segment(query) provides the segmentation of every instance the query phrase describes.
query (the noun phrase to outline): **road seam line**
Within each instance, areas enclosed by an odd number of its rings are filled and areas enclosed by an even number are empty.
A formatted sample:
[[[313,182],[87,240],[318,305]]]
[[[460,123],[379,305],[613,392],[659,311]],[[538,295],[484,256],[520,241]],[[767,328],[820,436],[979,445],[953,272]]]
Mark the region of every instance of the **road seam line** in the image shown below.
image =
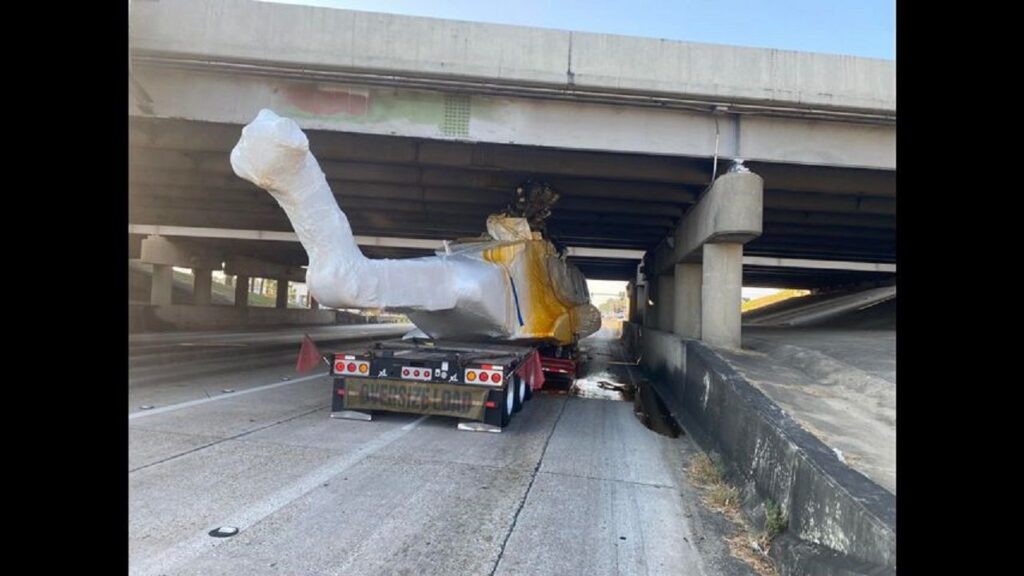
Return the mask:
[[[242,432],[233,436],[217,439],[209,443],[195,447],[184,452],[172,455],[157,461],[134,468],[129,470],[129,474],[205,449],[230,440],[236,440],[250,434],[264,430],[280,424],[288,422],[326,409],[326,407],[319,407],[314,409],[306,411],[296,415],[272,422],[266,425]],[[150,432],[168,433],[161,430],[155,430],[144,428],[137,428],[135,429]],[[170,432],[174,434],[189,436],[188,434]]]
[[[223,520],[219,525],[237,527],[241,533],[335,477],[408,433],[430,416],[425,415],[401,427],[387,432],[367,443],[353,453],[341,457],[320,467],[256,503]],[[227,539],[212,538],[204,530],[193,537],[148,559],[134,569],[130,570],[130,574],[163,574],[171,572],[179,565],[215,548]]]
[[[537,476],[552,437],[565,411],[566,406],[571,398],[566,397],[550,432],[546,438],[542,452],[531,474],[530,481],[524,494],[516,510],[509,528],[503,540],[498,555],[488,576],[494,576],[499,566],[504,554],[508,541],[516,526],[521,512],[524,507],[535,480]]]
[[[165,413],[221,400],[239,397],[248,394],[277,388],[328,376],[331,373],[323,373],[303,377],[292,380],[259,386],[234,392],[229,394],[183,402],[145,411],[130,413],[128,417],[131,420]]]

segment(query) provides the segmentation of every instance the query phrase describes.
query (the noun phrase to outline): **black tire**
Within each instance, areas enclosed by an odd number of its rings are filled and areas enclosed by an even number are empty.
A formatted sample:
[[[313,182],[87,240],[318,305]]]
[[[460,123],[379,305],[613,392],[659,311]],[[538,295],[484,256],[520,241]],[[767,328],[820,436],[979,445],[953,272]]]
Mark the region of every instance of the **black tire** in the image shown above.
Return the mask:
[[[520,412],[525,402],[525,389],[527,388],[525,379],[514,374],[512,385],[515,389],[514,402],[514,412]]]
[[[515,411],[515,400],[514,387],[510,384],[506,388],[502,395],[502,400],[500,405],[501,409],[501,427],[504,428],[510,423],[512,416]]]
[[[533,397],[534,393],[532,387],[528,381],[526,384],[525,401],[529,401]]]

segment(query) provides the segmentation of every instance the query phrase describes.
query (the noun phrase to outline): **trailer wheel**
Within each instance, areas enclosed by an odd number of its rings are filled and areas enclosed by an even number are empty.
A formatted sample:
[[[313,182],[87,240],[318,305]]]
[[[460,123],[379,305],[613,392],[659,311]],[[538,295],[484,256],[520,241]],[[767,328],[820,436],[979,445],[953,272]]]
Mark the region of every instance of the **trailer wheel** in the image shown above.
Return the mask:
[[[534,393],[531,383],[524,378],[525,387],[524,402],[528,401],[532,398]]]
[[[513,377],[513,386],[515,390],[514,407],[514,412],[519,412],[522,408],[525,402],[525,397],[527,385],[525,379],[517,375]]]
[[[510,423],[515,407],[516,400],[515,387],[511,382],[506,388],[506,392],[504,398],[501,409],[501,427],[504,428]]]

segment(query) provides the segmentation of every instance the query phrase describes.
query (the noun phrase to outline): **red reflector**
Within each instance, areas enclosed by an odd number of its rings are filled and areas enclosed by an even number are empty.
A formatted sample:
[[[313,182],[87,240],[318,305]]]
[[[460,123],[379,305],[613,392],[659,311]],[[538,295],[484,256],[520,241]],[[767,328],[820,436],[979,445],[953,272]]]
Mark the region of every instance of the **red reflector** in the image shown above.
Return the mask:
[[[496,408],[496,403],[493,401],[486,401],[485,403],[485,407],[488,408]]]
[[[403,369],[402,374],[404,376],[409,376],[410,372],[408,369]]]
[[[347,391],[343,388],[341,388],[337,390],[337,395],[340,396],[345,396],[346,392]]]
[[[338,372],[343,372],[345,367],[343,362],[340,362],[335,364],[335,370]]]
[[[420,376],[420,372],[419,370],[415,370],[413,374],[415,378]]]
[[[355,372],[356,370],[356,365],[353,363],[349,363],[347,366],[347,371],[350,372]]]
[[[501,382],[502,378],[502,374],[500,373],[494,372],[496,373],[492,373],[491,378],[492,382],[497,383]]]

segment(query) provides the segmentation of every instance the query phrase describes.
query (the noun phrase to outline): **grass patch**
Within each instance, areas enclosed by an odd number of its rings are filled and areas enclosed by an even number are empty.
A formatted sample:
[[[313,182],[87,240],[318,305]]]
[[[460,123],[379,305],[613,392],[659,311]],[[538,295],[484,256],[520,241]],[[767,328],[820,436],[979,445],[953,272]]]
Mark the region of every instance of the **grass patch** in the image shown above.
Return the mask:
[[[738,508],[739,504],[739,490],[736,488],[723,483],[720,483],[711,487],[708,493],[708,499],[711,504],[717,508],[730,511]]]
[[[730,554],[745,563],[761,576],[777,576],[777,571],[767,556],[767,552],[772,539],[787,526],[780,506],[772,501],[766,502],[766,531],[756,533],[749,525],[741,512],[739,489],[725,482],[725,466],[720,456],[701,453],[691,459],[688,469],[689,476],[692,483],[700,488],[704,502],[711,508],[720,512],[742,530],[727,539]]]
[[[779,504],[769,499],[765,504],[765,530],[753,536],[753,540],[756,544],[758,549],[765,554],[769,551],[773,540],[783,531],[787,528],[788,522]]]
[[[730,554],[744,562],[754,570],[759,576],[777,576],[778,572],[770,560],[767,558],[765,550],[757,540],[753,540],[746,534],[740,533],[726,539],[729,548]]]
[[[724,514],[733,522],[743,524],[742,514],[740,508],[740,492],[737,488],[730,485],[724,480],[725,474],[725,465],[717,454],[709,455],[702,453],[691,459],[688,471],[692,483],[701,488],[704,501],[710,507]]]
[[[692,459],[690,466],[690,474],[693,481],[698,485],[704,487],[708,487],[715,486],[724,482],[725,468],[721,458],[716,454],[710,457],[706,454],[703,453]]]
[[[765,530],[767,538],[769,542],[787,528],[788,522],[780,506],[776,502],[769,500],[766,504],[766,521]]]

